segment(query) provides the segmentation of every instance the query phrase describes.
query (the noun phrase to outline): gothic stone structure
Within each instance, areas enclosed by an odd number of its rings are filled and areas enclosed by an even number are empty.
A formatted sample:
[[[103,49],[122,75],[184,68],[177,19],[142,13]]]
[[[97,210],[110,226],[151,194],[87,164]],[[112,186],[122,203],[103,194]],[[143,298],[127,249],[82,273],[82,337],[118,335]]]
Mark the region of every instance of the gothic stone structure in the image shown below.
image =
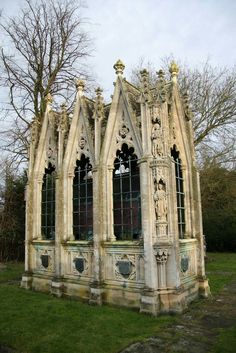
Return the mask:
[[[111,103],[104,105],[101,89],[97,88],[95,101],[84,96],[84,81],[77,81],[77,97],[73,112],[69,114],[64,104],[60,112],[52,111],[52,98],[48,95],[46,112],[42,122],[34,118],[31,131],[30,156],[26,197],[26,249],[25,272],[22,278],[22,287],[51,293],[58,296],[78,297],[92,304],[108,303],[135,308],[143,312],[155,315],[161,312],[181,312],[189,302],[200,295],[206,297],[209,292],[208,282],[205,276],[204,256],[199,179],[195,163],[191,115],[187,97],[180,94],[177,81],[178,67],[174,62],[170,68],[171,80],[166,82],[163,71],[159,71],[156,86],[151,88],[147,70],[141,71],[141,89],[123,79],[124,64],[119,60],[114,66],[117,77]]]

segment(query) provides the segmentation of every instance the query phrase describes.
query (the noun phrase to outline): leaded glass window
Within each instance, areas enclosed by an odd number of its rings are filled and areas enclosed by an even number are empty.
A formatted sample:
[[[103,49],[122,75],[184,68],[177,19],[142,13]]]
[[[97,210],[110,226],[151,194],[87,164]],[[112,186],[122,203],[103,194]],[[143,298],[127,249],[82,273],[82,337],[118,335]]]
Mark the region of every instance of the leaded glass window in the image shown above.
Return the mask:
[[[184,191],[184,185],[182,167],[182,163],[180,158],[179,157],[179,152],[177,152],[175,147],[171,150],[171,154],[174,160],[175,164],[175,169],[176,189],[177,206],[178,222],[178,226],[179,236],[180,238],[184,238],[185,230],[185,209],[184,200],[185,196]]]
[[[76,164],[75,173],[73,183],[73,230],[74,236],[76,240],[91,240],[93,235],[93,189],[92,170],[92,166],[90,163],[89,158],[87,158],[82,154],[80,160]]]
[[[117,151],[117,156],[114,162],[113,183],[113,203],[114,225],[114,233],[117,240],[134,240],[139,239],[141,232],[141,211],[140,188],[140,181],[139,168],[137,163],[138,161],[137,157],[134,153],[134,148],[128,148],[127,144],[123,144],[122,149]]]
[[[50,163],[48,167],[48,168],[45,169],[45,173],[43,178],[42,191],[42,197],[41,218],[41,226],[42,238],[45,239],[55,239],[55,169]]]

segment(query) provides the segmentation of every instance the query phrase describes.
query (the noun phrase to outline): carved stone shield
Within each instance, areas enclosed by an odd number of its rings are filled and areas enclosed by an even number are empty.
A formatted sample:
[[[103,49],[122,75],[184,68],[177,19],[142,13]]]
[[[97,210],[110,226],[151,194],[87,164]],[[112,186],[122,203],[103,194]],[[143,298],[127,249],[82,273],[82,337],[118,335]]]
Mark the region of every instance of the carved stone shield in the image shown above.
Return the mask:
[[[189,266],[189,257],[185,256],[181,258],[181,268],[182,272],[186,272],[188,270]]]
[[[117,265],[120,273],[124,278],[128,278],[132,271],[132,263],[129,261],[118,261],[116,265]]]
[[[41,263],[44,268],[48,268],[49,264],[49,255],[45,254],[41,255]]]
[[[76,270],[80,273],[82,273],[84,270],[84,259],[82,258],[75,258],[74,261]]]

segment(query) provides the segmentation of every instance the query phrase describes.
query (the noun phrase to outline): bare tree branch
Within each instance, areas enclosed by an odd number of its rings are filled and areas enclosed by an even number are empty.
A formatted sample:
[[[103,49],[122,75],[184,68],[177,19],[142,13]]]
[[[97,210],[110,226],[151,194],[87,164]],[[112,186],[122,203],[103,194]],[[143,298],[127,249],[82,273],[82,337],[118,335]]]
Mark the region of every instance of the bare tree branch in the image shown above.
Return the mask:
[[[6,46],[1,49],[0,56],[0,85],[8,89],[11,109],[6,108],[16,122],[21,121],[21,128],[16,130],[12,136],[12,141],[5,147],[10,150],[12,146],[18,145],[22,142],[22,147],[27,145],[27,136],[20,137],[20,132],[24,134],[28,129],[33,115],[42,120],[46,106],[45,96],[49,93],[53,94],[55,99],[63,100],[74,99],[74,77],[82,77],[90,80],[86,66],[86,60],[91,53],[91,41],[84,29],[84,23],[81,14],[82,6],[80,2],[75,0],[26,0],[18,16],[6,19],[0,18],[0,27],[7,40]],[[19,143],[13,140],[19,137]]]

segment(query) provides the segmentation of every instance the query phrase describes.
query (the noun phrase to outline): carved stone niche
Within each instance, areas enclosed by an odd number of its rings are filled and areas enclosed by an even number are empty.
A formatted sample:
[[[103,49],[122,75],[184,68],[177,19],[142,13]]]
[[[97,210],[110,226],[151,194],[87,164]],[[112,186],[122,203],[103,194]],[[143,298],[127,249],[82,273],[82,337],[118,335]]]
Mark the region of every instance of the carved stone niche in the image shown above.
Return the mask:
[[[170,249],[167,247],[157,247],[159,248],[154,248],[154,251],[157,263],[158,279],[158,285],[159,289],[162,289],[166,288],[167,283],[166,266],[167,261],[170,254]]]

